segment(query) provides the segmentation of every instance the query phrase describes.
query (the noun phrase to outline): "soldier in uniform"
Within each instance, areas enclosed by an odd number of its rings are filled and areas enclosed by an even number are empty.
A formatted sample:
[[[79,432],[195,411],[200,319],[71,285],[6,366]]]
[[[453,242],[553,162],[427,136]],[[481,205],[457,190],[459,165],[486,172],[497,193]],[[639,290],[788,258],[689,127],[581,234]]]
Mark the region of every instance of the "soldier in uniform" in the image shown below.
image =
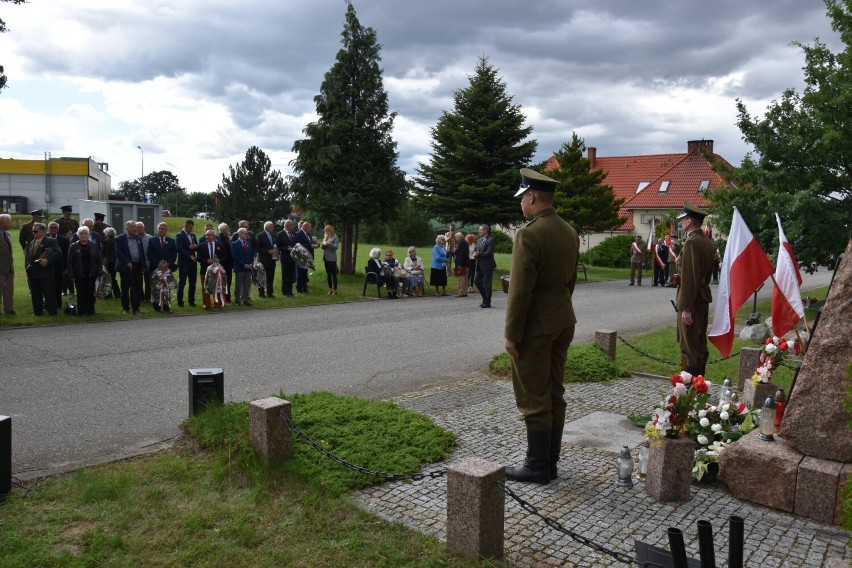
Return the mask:
[[[681,360],[682,369],[694,375],[704,375],[709,354],[707,346],[707,333],[709,306],[712,299],[709,286],[715,255],[713,243],[704,234],[701,227],[707,212],[685,202],[683,212],[677,217],[686,236],[680,257],[681,282],[677,292],[678,323],[680,336]]]
[[[67,205],[60,207],[61,212],[62,212],[60,217],[54,220],[59,226],[59,234],[70,240],[77,230],[79,226],[78,220],[71,218],[72,209],[72,205]]]
[[[26,252],[28,245],[34,239],[32,230],[34,223],[41,223],[44,217],[43,211],[39,209],[29,212],[32,218],[31,221],[23,225],[20,230],[19,237],[19,242],[24,252]]]
[[[512,379],[516,403],[524,418],[527,437],[527,452],[523,466],[506,468],[506,477],[514,480],[544,484],[556,478],[566,409],[563,380],[568,347],[573,339],[576,321],[572,303],[579,249],[579,239],[576,231],[556,214],[552,204],[557,181],[525,167],[520,170],[523,179],[516,195],[521,197],[521,207],[525,216],[533,219],[515,235],[505,326],[505,349],[511,355]]]
[[[635,281],[641,286],[645,247],[641,236],[637,235],[630,248],[631,255],[630,276],[629,286],[633,286]]]
[[[104,222],[105,217],[105,213],[94,213],[95,222],[92,227],[90,227],[91,230],[96,232],[100,235],[103,235],[104,230],[112,226]]]

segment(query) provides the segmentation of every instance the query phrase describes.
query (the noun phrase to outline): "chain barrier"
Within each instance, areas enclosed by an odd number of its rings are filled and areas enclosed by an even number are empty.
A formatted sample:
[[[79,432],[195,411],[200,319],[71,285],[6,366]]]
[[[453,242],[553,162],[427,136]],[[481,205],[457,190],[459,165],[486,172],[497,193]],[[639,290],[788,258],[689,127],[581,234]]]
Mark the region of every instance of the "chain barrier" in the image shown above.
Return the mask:
[[[628,341],[621,336],[617,336],[617,339],[629,348],[645,357],[653,360],[679,369],[681,365],[679,362],[673,362],[656,356],[646,352],[629,343]],[[730,354],[731,355],[710,361],[706,364],[715,364],[720,362],[738,357],[740,353],[738,350],[738,352]]]
[[[11,479],[13,485],[16,486],[20,489],[24,490],[24,494],[20,494],[0,496],[0,505],[6,505],[13,499],[23,499],[27,497],[31,491],[37,488],[40,483],[46,479],[45,477],[41,477],[34,483],[28,487],[27,487],[23,481],[13,475]]]
[[[495,479],[494,483],[504,494],[512,499],[520,505],[522,509],[538,517],[549,527],[568,536],[581,544],[601,553],[605,554],[615,559],[620,562],[631,565],[638,564],[633,557],[623,553],[609,549],[592,541],[588,538],[578,534],[564,527],[558,522],[540,513],[536,507],[519,496],[501,481]]]
[[[322,454],[343,466],[351,470],[371,476],[376,477],[390,481],[405,480],[417,481],[428,478],[438,478],[444,476],[447,471],[446,469],[433,471],[425,473],[416,473],[410,474],[378,472],[352,463],[332,453],[313,440],[294,423],[291,418],[280,410],[279,415],[293,432],[297,434],[307,443]]]

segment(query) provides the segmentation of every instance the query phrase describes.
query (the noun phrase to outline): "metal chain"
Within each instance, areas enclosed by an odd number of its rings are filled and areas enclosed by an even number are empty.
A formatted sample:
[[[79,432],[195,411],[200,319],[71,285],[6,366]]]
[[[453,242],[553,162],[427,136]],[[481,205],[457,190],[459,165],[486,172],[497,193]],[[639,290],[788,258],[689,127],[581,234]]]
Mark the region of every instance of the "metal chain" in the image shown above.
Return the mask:
[[[362,466],[356,465],[332,453],[313,440],[294,423],[290,416],[287,416],[283,411],[279,411],[279,416],[283,419],[290,429],[300,436],[304,441],[327,457],[340,464],[352,470],[357,472],[391,481],[404,480],[409,480],[418,481],[427,478],[438,478],[446,475],[447,469],[433,471],[425,473],[404,474],[400,473],[393,474],[371,470]]]
[[[645,357],[656,361],[676,368],[680,368],[680,363],[673,362],[648,353],[631,344],[621,336],[617,336],[618,340],[634,351]],[[708,365],[717,363],[738,357],[740,353],[739,351],[728,356],[707,362]]]
[[[626,554],[616,551],[607,548],[594,542],[588,538],[578,534],[564,527],[558,522],[540,513],[536,507],[520,497],[503,482],[495,479],[494,483],[503,493],[511,498],[515,501],[525,510],[542,519],[547,526],[564,534],[576,541],[599,552],[610,556],[620,562],[627,564],[640,564],[634,558]]]

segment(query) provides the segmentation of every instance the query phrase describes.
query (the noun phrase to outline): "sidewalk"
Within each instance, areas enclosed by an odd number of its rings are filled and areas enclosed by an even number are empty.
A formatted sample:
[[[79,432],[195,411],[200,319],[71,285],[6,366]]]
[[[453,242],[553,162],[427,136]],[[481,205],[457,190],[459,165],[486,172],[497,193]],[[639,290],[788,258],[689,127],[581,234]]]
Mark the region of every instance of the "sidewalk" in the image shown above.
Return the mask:
[[[690,502],[662,505],[646,494],[638,480],[631,489],[616,488],[616,454],[602,449],[592,436],[580,438],[575,434],[563,438],[563,457],[559,464],[559,479],[545,486],[508,482],[516,493],[564,527],[606,547],[634,557],[633,539],[668,549],[667,527],[677,527],[683,530],[689,557],[699,558],[696,522],[703,519],[712,522],[717,565],[727,565],[728,519],[733,514],[745,519],[745,566],[817,567],[826,565],[832,559],[843,559],[842,567],[851,564],[850,533],[837,527],[819,524],[795,516],[732,498],[722,484],[692,485]],[[475,456],[506,465],[520,464],[525,450],[525,435],[509,381],[475,373],[456,383],[395,398],[398,405],[427,415],[460,438],[452,460]],[[578,543],[551,528],[507,498],[505,528],[505,562],[515,566],[622,566],[618,562]],[[446,540],[446,477],[408,483],[394,482],[371,487],[354,494],[355,503],[371,513]],[[650,378],[634,378],[615,381],[611,384],[567,384],[566,432],[572,429],[571,423],[597,411],[627,415],[648,413],[669,388],[668,382]],[[635,459],[636,449],[633,440],[613,440],[613,447],[629,444]],[[424,472],[445,468],[447,463],[427,465]]]

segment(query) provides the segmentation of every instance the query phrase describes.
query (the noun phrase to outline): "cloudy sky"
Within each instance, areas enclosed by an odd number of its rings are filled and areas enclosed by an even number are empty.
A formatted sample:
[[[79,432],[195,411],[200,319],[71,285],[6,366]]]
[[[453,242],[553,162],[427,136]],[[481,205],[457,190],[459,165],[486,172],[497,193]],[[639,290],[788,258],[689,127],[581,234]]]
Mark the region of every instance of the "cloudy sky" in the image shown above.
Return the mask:
[[[774,0],[770,2],[662,0],[620,1],[533,0],[355,0],[360,23],[375,29],[382,47],[384,79],[392,110],[398,111],[394,132],[401,167],[410,175],[430,155],[430,129],[443,111],[452,109],[452,93],[466,86],[479,56],[487,56],[524,112],[539,146],[536,161],[545,159],[576,131],[601,156],[685,151],[687,139],[714,139],[716,152],[737,165],[748,150],[736,126],[735,98],[742,99],[753,114],[759,114],[788,87],[801,88],[803,56],[791,41],[811,42],[817,37],[837,50],[840,46],[820,0]],[[0,36],[0,62],[9,78],[9,88],[0,93],[0,157],[38,159],[44,156],[92,156],[109,164],[113,184],[140,176],[144,156],[144,171],[172,170],[189,191],[214,191],[229,166],[242,160],[249,145],[259,145],[283,173],[290,174],[291,148],[306,124],[316,119],[313,99],[339,48],[346,7],[345,0],[31,0],[25,5],[0,4],[0,15],[11,31]]]

